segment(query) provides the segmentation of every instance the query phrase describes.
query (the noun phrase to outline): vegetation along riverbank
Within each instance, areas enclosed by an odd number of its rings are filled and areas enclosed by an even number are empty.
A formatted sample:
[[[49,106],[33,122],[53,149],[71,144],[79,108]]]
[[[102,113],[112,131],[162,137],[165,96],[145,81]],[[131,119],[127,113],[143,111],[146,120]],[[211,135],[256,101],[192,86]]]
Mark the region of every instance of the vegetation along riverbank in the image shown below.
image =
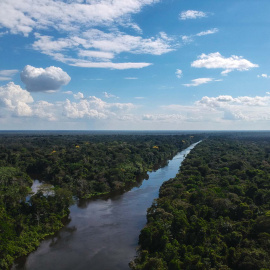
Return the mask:
[[[200,139],[199,135],[98,135],[16,135],[1,135],[0,140],[0,269],[7,269],[17,257],[23,256],[36,249],[40,242],[45,237],[54,233],[63,226],[63,219],[69,215],[69,207],[73,202],[73,198],[87,198],[117,190],[122,189],[128,184],[136,181],[137,176],[144,174],[160,162],[169,158],[174,154]],[[25,200],[30,190],[34,177],[54,186],[53,196],[47,196],[40,191],[30,198],[29,202]]]
[[[269,137],[243,136],[226,136],[206,139],[195,147],[183,162],[180,173],[173,179],[164,183],[160,190],[159,197],[148,210],[147,217],[147,225],[141,232],[139,240],[140,250],[138,258],[129,265],[135,270],[144,269],[163,270],[190,269],[224,269],[255,270],[270,269],[270,146]]]

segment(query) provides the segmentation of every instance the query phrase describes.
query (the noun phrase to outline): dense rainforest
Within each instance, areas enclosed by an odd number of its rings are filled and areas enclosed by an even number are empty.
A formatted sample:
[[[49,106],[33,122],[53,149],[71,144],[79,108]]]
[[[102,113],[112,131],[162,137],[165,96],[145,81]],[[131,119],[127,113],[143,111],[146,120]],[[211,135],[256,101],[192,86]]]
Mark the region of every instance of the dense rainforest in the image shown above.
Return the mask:
[[[270,269],[270,139],[261,137],[255,138],[247,136],[240,137],[234,136],[207,138],[195,147],[183,162],[179,173],[176,178],[165,182],[161,188],[159,197],[148,210],[146,227],[141,231],[139,242],[140,246],[139,255],[130,265],[132,269],[159,270],[167,269],[172,270],[184,269],[189,270],[194,269],[198,270],[215,269],[254,270],[263,270]]]
[[[34,250],[39,244],[40,240],[49,235],[54,233],[63,226],[64,218],[68,217],[69,211],[68,207],[72,204],[74,199],[89,198],[96,195],[108,193],[115,190],[123,189],[160,163],[170,158],[179,151],[200,139],[198,135],[96,135],[0,135],[0,269],[8,269],[15,258],[25,255]],[[31,191],[32,179],[38,179],[54,186],[52,191],[49,185],[45,186],[39,191],[28,199],[25,199]]]

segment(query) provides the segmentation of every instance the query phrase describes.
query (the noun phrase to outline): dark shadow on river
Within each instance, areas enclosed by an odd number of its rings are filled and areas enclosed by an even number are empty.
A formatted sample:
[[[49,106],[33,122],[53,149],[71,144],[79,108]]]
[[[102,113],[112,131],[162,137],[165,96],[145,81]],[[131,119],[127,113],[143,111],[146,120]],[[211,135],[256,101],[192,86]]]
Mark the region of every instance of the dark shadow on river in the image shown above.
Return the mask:
[[[166,166],[155,171],[149,173],[149,179],[138,186],[123,194],[114,194],[106,198],[80,202],[80,205],[74,205],[70,207],[70,222],[54,236],[43,241],[37,250],[28,256],[17,261],[17,264],[12,267],[13,270],[76,270],[129,270],[128,264],[136,255],[136,250],[139,236],[141,229],[146,225],[146,213],[147,209],[158,196],[159,189],[163,182],[173,178],[178,173],[179,167],[184,158],[195,145],[195,144],[173,157]]]

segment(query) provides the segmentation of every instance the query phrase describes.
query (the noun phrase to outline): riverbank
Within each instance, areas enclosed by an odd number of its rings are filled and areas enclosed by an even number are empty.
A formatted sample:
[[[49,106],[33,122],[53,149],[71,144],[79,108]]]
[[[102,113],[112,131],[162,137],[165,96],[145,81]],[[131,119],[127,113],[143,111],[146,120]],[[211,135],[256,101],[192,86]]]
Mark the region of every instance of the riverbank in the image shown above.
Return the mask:
[[[106,269],[117,270],[122,269],[124,270],[129,269],[128,264],[136,255],[136,250],[139,233],[146,223],[146,214],[147,208],[151,206],[153,200],[158,197],[158,191],[161,184],[165,181],[175,176],[184,157],[189,152],[190,147],[174,157],[165,167],[149,173],[149,179],[143,182],[138,186],[123,194],[115,194],[109,198],[89,200],[80,205],[73,205],[70,209],[70,223],[62,229],[54,236],[42,242],[39,248],[22,261],[12,268],[18,270],[32,270],[36,269],[45,270],[55,269],[56,264],[58,269],[86,269],[90,268],[94,270]]]
[[[172,153],[185,147],[198,138],[191,135],[153,136],[136,136],[132,135],[122,136],[118,135],[104,136],[87,136],[83,135],[73,136],[69,135],[65,136],[59,135],[52,136],[2,135],[0,142],[0,173],[0,188],[1,227],[0,240],[0,266],[4,269],[17,257],[24,255],[36,248],[38,241],[51,234],[63,226],[62,220],[69,212],[68,207],[73,196],[80,198],[94,197],[101,194],[105,194],[120,190],[124,190],[129,186],[135,183],[138,176],[144,174],[156,164],[165,159],[169,158]],[[55,196],[47,196],[39,192],[31,197],[29,202],[25,202],[25,198],[29,189],[29,175],[39,175],[41,180],[46,179],[46,183],[54,186]]]
[[[152,269],[224,269],[254,270],[269,269],[270,261],[270,226],[269,182],[270,172],[270,148],[269,137],[239,137],[208,138],[194,149],[183,163],[180,173],[174,178],[162,185],[159,197],[147,212],[147,225],[141,232],[139,240],[140,246],[139,256],[131,265],[133,270]]]

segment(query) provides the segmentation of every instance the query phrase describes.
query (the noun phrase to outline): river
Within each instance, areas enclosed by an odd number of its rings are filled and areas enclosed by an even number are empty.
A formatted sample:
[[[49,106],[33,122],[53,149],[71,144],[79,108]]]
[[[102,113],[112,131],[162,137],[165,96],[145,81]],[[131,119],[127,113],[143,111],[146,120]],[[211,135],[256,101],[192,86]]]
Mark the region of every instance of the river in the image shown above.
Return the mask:
[[[164,167],[149,173],[149,179],[142,182],[140,186],[135,187],[123,194],[113,195],[109,198],[92,200],[79,205],[74,205],[70,207],[70,217],[71,221],[54,236],[42,241],[38,249],[25,258],[19,260],[12,268],[12,270],[107,270],[129,270],[128,264],[136,255],[136,250],[141,229],[146,225],[146,214],[147,210],[151,205],[154,199],[158,197],[159,189],[163,182],[175,177],[184,158],[196,144],[194,144],[183,151],[179,153]]]

